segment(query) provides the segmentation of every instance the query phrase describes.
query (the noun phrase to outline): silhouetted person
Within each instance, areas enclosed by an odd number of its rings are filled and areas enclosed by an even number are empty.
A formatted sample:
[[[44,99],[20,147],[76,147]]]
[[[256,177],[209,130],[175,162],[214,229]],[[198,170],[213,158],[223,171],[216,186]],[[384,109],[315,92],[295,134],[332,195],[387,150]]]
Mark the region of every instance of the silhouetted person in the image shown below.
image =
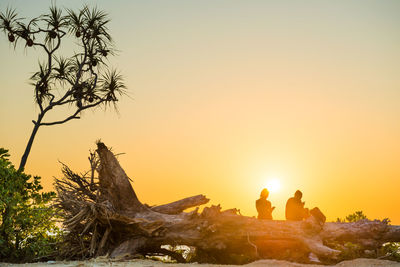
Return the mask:
[[[296,221],[300,221],[308,217],[309,217],[309,213],[308,209],[304,207],[305,202],[301,201],[302,196],[302,192],[298,190],[297,190],[292,198],[289,198],[286,204],[286,208],[285,213],[287,221],[288,220]]]
[[[272,220],[272,212],[275,208],[276,207],[271,207],[271,202],[267,200],[269,194],[268,190],[264,188],[261,192],[260,197],[257,201],[256,199],[256,207],[258,214],[258,219],[261,219]]]

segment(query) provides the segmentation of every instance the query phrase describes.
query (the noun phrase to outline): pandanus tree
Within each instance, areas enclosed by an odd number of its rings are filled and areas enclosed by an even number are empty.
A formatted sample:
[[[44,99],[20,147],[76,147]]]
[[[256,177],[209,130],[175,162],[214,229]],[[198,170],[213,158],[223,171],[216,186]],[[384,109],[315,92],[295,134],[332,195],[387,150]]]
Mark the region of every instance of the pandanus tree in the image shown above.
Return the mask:
[[[20,170],[24,169],[35,137],[40,127],[62,124],[74,119],[79,119],[82,111],[99,107],[115,106],[117,101],[125,92],[126,88],[120,74],[108,65],[107,56],[114,55],[115,49],[108,28],[109,19],[106,13],[96,8],[90,8],[86,6],[76,12],[70,9],[62,10],[53,5],[47,14],[42,15],[27,21],[19,17],[15,10],[8,9],[0,14],[0,28],[7,36],[10,43],[16,48],[18,43],[23,43],[26,49],[38,48],[44,55],[44,60],[40,62],[37,70],[31,78],[35,102],[39,109],[36,120],[32,121],[34,125],[19,166]],[[69,106],[70,113],[58,120],[52,121],[44,121],[45,115],[53,110],[59,109],[64,106]],[[78,49],[70,56],[61,55],[60,49],[67,39],[73,39]]]

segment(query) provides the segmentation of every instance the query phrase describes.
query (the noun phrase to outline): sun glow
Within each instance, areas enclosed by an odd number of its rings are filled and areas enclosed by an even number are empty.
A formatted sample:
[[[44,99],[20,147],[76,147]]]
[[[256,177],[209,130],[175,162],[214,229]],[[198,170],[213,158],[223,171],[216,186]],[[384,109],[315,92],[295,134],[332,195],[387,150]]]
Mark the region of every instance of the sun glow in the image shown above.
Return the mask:
[[[275,178],[273,179],[271,179],[266,182],[266,188],[267,188],[269,192],[275,193],[280,191],[281,187],[281,184],[279,180]]]

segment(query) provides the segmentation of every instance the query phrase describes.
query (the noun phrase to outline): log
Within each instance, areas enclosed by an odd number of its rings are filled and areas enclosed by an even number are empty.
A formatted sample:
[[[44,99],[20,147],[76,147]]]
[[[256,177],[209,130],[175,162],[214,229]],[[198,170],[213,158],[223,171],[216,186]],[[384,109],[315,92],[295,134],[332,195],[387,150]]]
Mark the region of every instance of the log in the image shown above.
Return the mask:
[[[196,207],[207,203],[210,201],[203,195],[195,195],[197,196],[188,197],[171,203],[158,206],[151,207],[151,211],[152,210],[156,212],[167,214],[178,214],[189,208]]]
[[[196,248],[196,255],[192,261],[228,264],[240,264],[263,258],[270,258],[309,262],[309,256],[311,252],[325,263],[340,260],[346,241],[360,245],[364,249],[376,249],[386,242],[400,241],[400,226],[388,225],[386,221],[362,221],[355,223],[325,223],[325,217],[319,211],[304,221],[282,221],[262,220],[240,215],[237,209],[222,210],[220,206],[205,207],[200,214],[197,209],[191,212],[182,212],[186,209],[204,204],[210,201],[202,194],[159,206],[149,207],[140,202],[126,174],[113,154],[103,143],[97,143],[97,153],[100,160],[98,181],[92,193],[87,193],[90,189],[85,181],[86,177],[81,177],[82,181],[76,182],[77,176],[70,171],[64,172],[67,177],[63,180],[56,180],[56,187],[59,194],[58,206],[64,211],[64,224],[68,231],[69,242],[66,246],[66,254],[73,258],[107,255],[113,257],[164,254],[174,258],[181,263],[183,258],[174,252],[166,252],[162,245],[185,245]]]

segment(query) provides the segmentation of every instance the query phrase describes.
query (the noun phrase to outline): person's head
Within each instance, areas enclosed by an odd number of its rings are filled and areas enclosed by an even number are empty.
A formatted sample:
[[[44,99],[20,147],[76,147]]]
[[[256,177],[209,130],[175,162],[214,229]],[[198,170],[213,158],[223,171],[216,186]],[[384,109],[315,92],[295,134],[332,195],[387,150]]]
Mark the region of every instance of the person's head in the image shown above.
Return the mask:
[[[301,199],[303,194],[302,193],[300,190],[297,190],[294,195],[295,198],[300,200]]]
[[[269,195],[269,191],[265,188],[261,191],[260,198],[267,198]]]

